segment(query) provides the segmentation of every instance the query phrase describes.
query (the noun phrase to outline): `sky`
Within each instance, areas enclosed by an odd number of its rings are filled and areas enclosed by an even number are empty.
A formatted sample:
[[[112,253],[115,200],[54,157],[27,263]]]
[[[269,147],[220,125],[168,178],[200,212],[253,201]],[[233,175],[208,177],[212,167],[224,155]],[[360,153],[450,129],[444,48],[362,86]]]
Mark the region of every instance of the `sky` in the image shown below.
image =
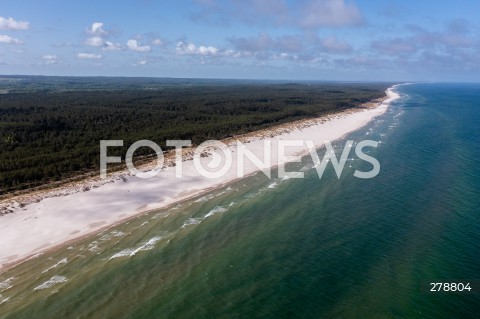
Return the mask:
[[[154,0],[98,1],[8,0],[0,2],[0,74],[66,75],[87,76],[134,76],[257,79],[360,81],[480,81],[480,0],[399,1],[387,0],[216,0],[164,1]]]

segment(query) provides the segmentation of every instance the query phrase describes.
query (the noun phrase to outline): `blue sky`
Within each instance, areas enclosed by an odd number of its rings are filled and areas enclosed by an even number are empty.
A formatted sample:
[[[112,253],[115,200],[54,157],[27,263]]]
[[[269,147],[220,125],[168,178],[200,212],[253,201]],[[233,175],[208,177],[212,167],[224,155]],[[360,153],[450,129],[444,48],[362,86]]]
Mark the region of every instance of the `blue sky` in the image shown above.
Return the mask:
[[[403,1],[357,0],[232,0],[228,1],[212,0],[170,1],[141,0],[133,1],[51,1],[19,0],[0,2],[0,74],[85,75],[227,78],[379,81],[480,81],[480,1],[474,0]]]

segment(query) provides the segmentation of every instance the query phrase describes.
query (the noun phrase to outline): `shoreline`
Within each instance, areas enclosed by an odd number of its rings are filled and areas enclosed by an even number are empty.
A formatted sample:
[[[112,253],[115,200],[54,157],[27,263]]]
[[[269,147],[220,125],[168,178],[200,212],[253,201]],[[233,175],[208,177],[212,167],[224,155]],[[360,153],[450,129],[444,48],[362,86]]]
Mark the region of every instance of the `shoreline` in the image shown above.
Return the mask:
[[[93,179],[78,182],[52,190],[35,191],[30,194],[19,195],[28,199],[26,204],[15,197],[7,200],[14,205],[9,207],[13,212],[0,217],[0,230],[3,236],[0,245],[0,271],[2,272],[46,252],[119,224],[157,209],[164,208],[200,195],[243,178],[235,175],[236,167],[235,162],[225,176],[219,178],[209,179],[195,174],[190,156],[193,151],[191,148],[184,151],[185,159],[183,163],[184,178],[174,178],[175,166],[167,165],[155,178],[144,180],[125,174],[125,171],[115,172],[106,180]],[[273,143],[283,139],[313,139],[316,148],[322,147],[324,140],[337,140],[369,123],[372,119],[384,113],[391,102],[399,97],[393,85],[386,92],[387,98],[375,105],[365,106],[312,119],[301,120],[254,132],[228,138],[222,141],[229,146],[231,151],[235,151],[234,141],[239,140],[247,146],[259,158],[263,157],[263,140],[267,139]],[[256,166],[245,162],[245,177],[260,171]],[[276,159],[272,159],[271,168],[283,165]],[[137,166],[144,169],[151,167],[152,164],[147,163]],[[286,155],[299,155],[293,151]],[[209,156],[201,160],[209,161]]]

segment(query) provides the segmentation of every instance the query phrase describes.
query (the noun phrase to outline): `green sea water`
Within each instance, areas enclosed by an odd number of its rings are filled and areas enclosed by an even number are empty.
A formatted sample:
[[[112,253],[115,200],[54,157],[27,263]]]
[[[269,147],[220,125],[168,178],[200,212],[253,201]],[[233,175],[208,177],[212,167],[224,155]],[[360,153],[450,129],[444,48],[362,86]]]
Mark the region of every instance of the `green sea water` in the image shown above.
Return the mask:
[[[382,164],[380,174],[371,180],[352,177],[355,169],[369,171],[370,164],[351,155],[339,180],[330,166],[321,180],[308,157],[290,167],[305,172],[305,179],[267,179],[263,174],[257,174],[173,207],[149,213],[49,253],[38,256],[0,275],[0,318],[478,318],[480,311],[480,171],[480,84],[415,84],[397,87],[402,97],[390,106],[387,112],[360,130],[335,143],[339,154],[347,138],[356,142],[366,139],[381,141],[380,145],[368,152]],[[430,282],[470,282],[473,289],[470,293],[430,293]]]

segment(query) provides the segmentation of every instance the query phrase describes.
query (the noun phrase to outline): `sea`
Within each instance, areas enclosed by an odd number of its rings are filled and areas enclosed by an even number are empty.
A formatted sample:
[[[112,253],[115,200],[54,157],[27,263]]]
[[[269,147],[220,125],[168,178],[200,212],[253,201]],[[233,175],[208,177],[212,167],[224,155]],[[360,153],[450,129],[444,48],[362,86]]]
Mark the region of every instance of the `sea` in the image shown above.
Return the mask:
[[[415,83],[396,87],[401,97],[392,103],[386,112],[364,127],[333,143],[339,156],[347,140],[353,140],[355,144],[366,139],[379,141],[378,147],[365,148],[368,155],[377,159],[380,164],[380,172],[375,178],[361,179],[354,176],[355,170],[370,171],[372,164],[351,153],[339,179],[330,164],[320,180],[311,158],[307,156],[299,163],[288,164],[289,170],[303,171],[304,179],[289,178],[268,178],[261,172],[170,207],[146,213],[123,223],[34,257],[0,274],[0,318],[175,318],[480,318],[480,84]],[[325,149],[318,149],[321,158]]]

